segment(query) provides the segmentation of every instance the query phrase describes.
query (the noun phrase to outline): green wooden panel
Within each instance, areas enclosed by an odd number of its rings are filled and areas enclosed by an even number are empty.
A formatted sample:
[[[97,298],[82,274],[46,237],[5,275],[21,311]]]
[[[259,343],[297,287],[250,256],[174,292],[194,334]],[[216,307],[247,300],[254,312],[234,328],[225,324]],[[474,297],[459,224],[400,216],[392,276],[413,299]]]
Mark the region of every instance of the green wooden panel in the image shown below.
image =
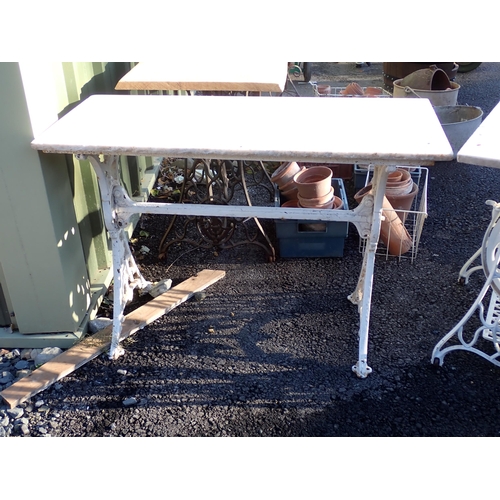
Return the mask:
[[[81,248],[80,236],[73,211],[67,209],[72,204],[72,195],[63,157],[54,155],[41,155],[29,146],[33,136],[28,108],[23,90],[23,85],[18,65],[14,63],[0,63],[0,115],[10,118],[0,122],[1,151],[0,162],[0,230],[0,259],[3,271],[2,293],[7,294],[15,315],[14,322],[23,333],[74,331],[78,329],[86,313],[90,301],[88,276]]]
[[[62,63],[62,68],[64,76],[64,87],[66,91],[66,103],[75,103],[79,101],[79,95],[78,91],[73,63]]]
[[[110,243],[102,219],[98,186],[94,172],[88,161],[77,161],[73,156],[47,155],[35,152],[28,146],[34,135],[30,129],[31,107],[22,94],[23,86],[27,89],[28,77],[38,86],[48,88],[54,93],[53,104],[41,91],[37,101],[46,100],[50,106],[47,126],[55,119],[64,115],[82,100],[95,93],[115,93],[116,82],[131,68],[131,63],[89,62],[38,63],[31,76],[25,71],[20,79],[18,63],[0,63],[0,109],[2,116],[15,116],[23,123],[19,130],[12,127],[12,119],[0,125],[0,209],[3,217],[0,221],[0,263],[5,272],[0,277],[2,315],[6,316],[5,305],[15,310],[14,322],[22,333],[55,332],[73,332],[84,327],[95,311],[98,299],[106,290],[112,277]],[[124,182],[131,195],[145,197],[154,180],[155,174],[151,158],[123,158],[121,162]],[[10,134],[4,134],[2,126],[7,128]],[[38,338],[37,347],[44,341]],[[17,196],[16,189],[20,190],[21,196]],[[51,293],[47,293],[49,282]]]

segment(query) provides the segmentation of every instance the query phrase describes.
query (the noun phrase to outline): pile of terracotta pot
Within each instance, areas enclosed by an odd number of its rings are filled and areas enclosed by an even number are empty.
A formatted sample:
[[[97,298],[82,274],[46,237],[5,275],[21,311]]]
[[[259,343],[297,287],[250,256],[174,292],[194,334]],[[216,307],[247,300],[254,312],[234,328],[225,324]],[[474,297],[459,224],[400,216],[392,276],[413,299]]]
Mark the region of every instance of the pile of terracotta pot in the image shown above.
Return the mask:
[[[412,248],[413,242],[407,230],[404,225],[408,214],[418,193],[418,185],[413,181],[409,169],[404,167],[399,167],[393,172],[389,173],[383,203],[383,211],[384,219],[381,224],[380,239],[388,249],[391,255],[401,255],[407,252]],[[354,199],[360,204],[365,195],[371,193],[372,188],[372,184],[370,183],[354,194]]]
[[[393,172],[389,173],[386,185],[385,195],[392,208],[396,211],[400,219],[404,222],[408,213],[411,209],[414,200],[418,194],[418,185],[414,182],[408,169],[400,167]],[[371,182],[354,195],[354,198],[359,204],[362,199],[373,187]]]
[[[352,82],[339,92],[338,96],[353,97],[379,97],[383,95],[383,89],[376,87],[369,87],[363,88],[357,82]],[[317,93],[320,97],[332,95],[332,89],[330,85],[326,84],[317,84],[315,88]]]
[[[335,195],[332,185],[332,171],[329,167],[321,166],[301,167],[295,161],[281,165],[271,176],[272,181],[277,184],[282,196],[286,201],[280,206],[284,207],[307,208],[330,209],[337,209],[342,208],[343,204],[342,199]]]

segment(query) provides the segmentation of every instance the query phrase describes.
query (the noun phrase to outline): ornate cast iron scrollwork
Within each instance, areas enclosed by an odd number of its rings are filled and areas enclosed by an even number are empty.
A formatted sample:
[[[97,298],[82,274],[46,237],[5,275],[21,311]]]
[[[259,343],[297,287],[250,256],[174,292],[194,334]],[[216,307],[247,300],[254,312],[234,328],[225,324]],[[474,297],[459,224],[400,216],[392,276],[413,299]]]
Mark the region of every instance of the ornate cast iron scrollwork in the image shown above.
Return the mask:
[[[237,197],[237,203],[244,203],[251,205],[250,196],[247,189],[247,184],[268,190],[271,201],[274,194],[268,173],[262,163],[224,160],[210,160],[200,159],[195,161],[189,169],[186,165],[184,172],[184,179],[180,190],[179,203],[195,203],[228,204]],[[275,261],[275,250],[259,222],[254,218],[256,228],[252,228],[248,221],[234,218],[202,217],[185,217],[179,222],[177,216],[173,216],[163,236],[159,246],[159,259],[165,259],[170,246],[176,243],[184,243],[203,248],[229,249],[242,244],[257,244],[267,252],[270,261]],[[267,244],[258,241],[259,231],[264,238]],[[236,234],[240,237],[241,241],[235,241]]]

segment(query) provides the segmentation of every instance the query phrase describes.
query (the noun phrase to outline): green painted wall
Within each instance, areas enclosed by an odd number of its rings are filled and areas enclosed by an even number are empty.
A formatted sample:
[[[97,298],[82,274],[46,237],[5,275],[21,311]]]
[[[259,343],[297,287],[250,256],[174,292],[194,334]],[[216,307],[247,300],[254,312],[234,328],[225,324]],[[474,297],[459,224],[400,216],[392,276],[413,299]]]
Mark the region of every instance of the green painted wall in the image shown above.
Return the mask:
[[[28,63],[0,63],[0,285],[1,321],[9,313],[15,331],[39,346],[41,341],[35,342],[36,334],[65,332],[71,334],[82,329],[95,311],[98,301],[109,285],[111,278],[111,262],[110,245],[102,220],[98,187],[94,173],[89,163],[76,161],[73,156],[51,155],[37,152],[29,146],[33,138],[87,97],[96,93],[114,93],[115,84],[131,67],[130,63],[89,62],[69,63],[32,62]],[[149,186],[155,178],[151,159],[128,160],[125,156],[122,160],[124,179],[130,194],[145,200]],[[9,341],[4,341],[0,334],[0,346],[10,347]],[[47,341],[47,346],[58,343]]]

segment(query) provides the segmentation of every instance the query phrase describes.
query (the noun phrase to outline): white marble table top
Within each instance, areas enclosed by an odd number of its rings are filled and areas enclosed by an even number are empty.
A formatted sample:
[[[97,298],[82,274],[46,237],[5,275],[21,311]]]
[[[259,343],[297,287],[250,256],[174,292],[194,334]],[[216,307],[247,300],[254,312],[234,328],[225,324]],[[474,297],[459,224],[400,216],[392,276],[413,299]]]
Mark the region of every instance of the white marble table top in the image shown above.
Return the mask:
[[[458,152],[457,157],[457,161],[474,165],[500,168],[500,102],[495,107]]]
[[[210,60],[197,61],[170,61],[142,62],[138,64],[119,81],[115,88],[119,90],[167,90],[232,91],[284,92],[288,68],[287,62],[279,61],[261,61],[255,63],[244,60],[236,60],[226,64],[215,63]]]
[[[54,153],[109,154],[140,156],[158,156],[232,159],[325,162],[425,165],[453,159],[453,152],[430,102],[426,99],[375,99],[296,97],[277,97],[126,95],[94,95],[85,100],[32,141],[32,148]]]

